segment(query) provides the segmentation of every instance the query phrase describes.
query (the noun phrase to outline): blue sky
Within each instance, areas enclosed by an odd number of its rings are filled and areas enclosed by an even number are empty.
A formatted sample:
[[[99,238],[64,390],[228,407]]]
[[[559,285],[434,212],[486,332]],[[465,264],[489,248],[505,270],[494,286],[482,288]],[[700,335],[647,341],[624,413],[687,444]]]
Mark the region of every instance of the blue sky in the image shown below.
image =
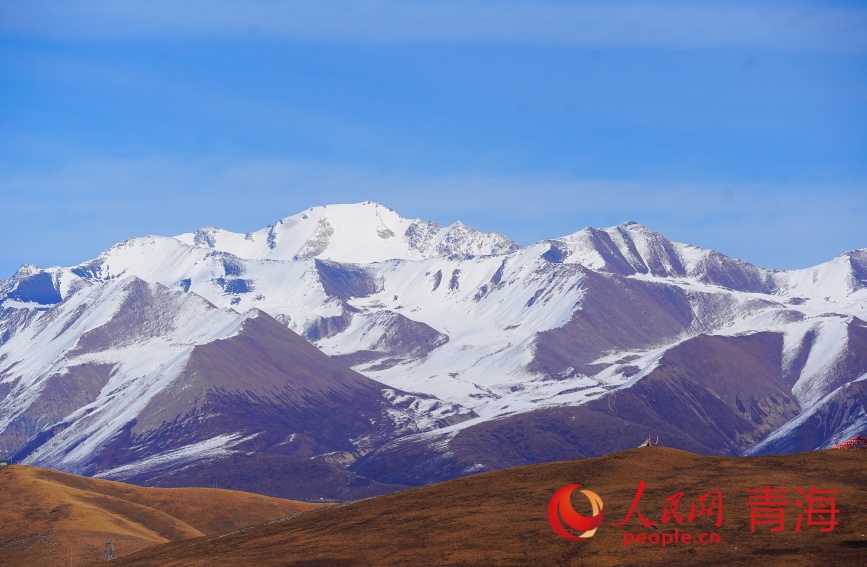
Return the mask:
[[[191,0],[185,2],[84,0],[77,2],[0,1],[0,277],[8,277],[24,262],[45,266],[78,264],[126,237],[147,234],[171,235],[213,225],[246,233],[317,204],[376,200],[408,216],[499,231],[523,244],[634,219],[674,239],[711,248],[771,268],[802,268],[867,245],[867,12],[862,2],[640,2],[344,0],[326,2]]]

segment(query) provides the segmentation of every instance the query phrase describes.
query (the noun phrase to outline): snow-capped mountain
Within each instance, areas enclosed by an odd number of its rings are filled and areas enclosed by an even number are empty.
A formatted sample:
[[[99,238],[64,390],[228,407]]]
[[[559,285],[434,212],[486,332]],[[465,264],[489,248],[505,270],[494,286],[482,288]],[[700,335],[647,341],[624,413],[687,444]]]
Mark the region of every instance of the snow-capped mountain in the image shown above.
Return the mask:
[[[867,249],[851,251],[813,269],[770,271],[711,251],[676,242],[633,222],[605,229],[592,228],[522,248],[502,235],[481,233],[457,222],[449,227],[403,217],[376,202],[313,208],[246,235],[210,228],[172,238],[152,236],[126,240],[79,267],[46,269],[24,266],[0,288],[0,417],[0,437],[32,462],[77,470],[102,452],[117,453],[110,434],[93,435],[84,423],[146,422],[158,428],[201,407],[186,399],[176,415],[159,410],[169,402],[144,403],[189,386],[192,353],[236,339],[255,322],[269,321],[255,341],[272,335],[303,336],[328,357],[381,384],[375,397],[390,425],[341,446],[342,465],[363,476],[389,483],[410,484],[514,464],[602,453],[630,446],[654,431],[668,444],[705,452],[728,453],[828,446],[867,424],[861,396],[850,394],[867,373]],[[218,428],[189,439],[204,455],[254,445],[255,425]],[[47,383],[87,390],[45,410]],[[147,286],[153,305],[146,307],[122,298],[129,286]],[[135,383],[137,403],[110,410],[127,382]],[[99,469],[104,475],[119,475],[131,457],[121,465]],[[838,416],[841,391],[851,411]],[[134,367],[143,360],[159,361],[160,366]],[[173,313],[150,319],[138,312]]]
[[[215,228],[206,228],[193,233],[178,235],[177,240],[190,245],[196,244],[231,254],[237,257],[252,260],[302,260],[312,258],[348,263],[370,263],[391,260],[420,260],[433,257],[462,257],[508,253],[520,248],[514,242],[497,233],[481,233],[458,222],[445,228],[433,222],[405,219],[392,210],[375,203],[367,202],[360,205],[336,205],[318,207],[284,219],[265,229],[243,235]]]
[[[18,272],[4,302],[0,372],[3,398],[0,402],[0,429],[4,446],[16,448],[16,459],[78,473],[144,482],[202,484],[227,475],[248,469],[251,456],[297,476],[331,478],[327,484],[274,477],[276,495],[309,496],[311,487],[329,497],[350,497],[392,490],[348,472],[344,466],[391,438],[453,423],[474,415],[424,395],[413,395],[375,382],[334,361],[267,314],[255,309],[242,313],[216,307],[202,297],[130,276],[95,284],[62,271],[39,272],[28,266]],[[45,302],[58,300],[50,289],[67,297],[50,307]]]

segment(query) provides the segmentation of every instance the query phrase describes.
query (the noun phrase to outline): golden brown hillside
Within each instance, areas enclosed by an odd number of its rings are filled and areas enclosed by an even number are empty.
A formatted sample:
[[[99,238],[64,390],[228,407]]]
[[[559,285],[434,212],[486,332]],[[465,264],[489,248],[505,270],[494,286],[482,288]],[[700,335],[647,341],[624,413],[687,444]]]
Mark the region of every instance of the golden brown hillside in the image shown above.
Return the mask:
[[[867,453],[837,450],[767,457],[711,457],[651,446],[588,459],[542,464],[486,473],[329,508],[225,536],[203,538],[159,546],[119,559],[118,566],[330,566],[350,567],[373,565],[466,566],[763,565],[853,565],[863,561],[867,550]],[[594,537],[580,542],[565,541],[554,534],[547,521],[548,501],[560,487],[576,482],[603,499],[604,521]],[[772,525],[757,525],[752,533],[747,490],[767,487],[789,491],[783,532],[771,533]],[[799,498],[797,486],[808,493],[813,485],[819,490],[835,490],[836,526],[826,534],[817,513],[802,521],[801,531],[795,531],[799,508],[793,501]],[[623,545],[629,534],[651,540],[676,529],[698,538],[704,534],[719,533],[719,544]],[[691,503],[715,489],[721,492],[724,509],[720,528],[715,527],[716,517],[699,515],[687,522]],[[658,526],[644,529],[636,514],[622,526],[611,526],[625,518],[642,480],[647,486],[636,509]],[[680,507],[683,523],[660,524],[668,498],[683,491]],[[580,493],[571,499],[578,513],[590,515],[588,501]]]
[[[0,565],[37,567],[78,565],[105,560],[104,547],[107,540],[113,540],[117,556],[160,543],[226,532],[308,510],[317,505],[228,490],[193,488],[166,489],[141,487],[69,474],[42,468],[25,466],[0,467]]]

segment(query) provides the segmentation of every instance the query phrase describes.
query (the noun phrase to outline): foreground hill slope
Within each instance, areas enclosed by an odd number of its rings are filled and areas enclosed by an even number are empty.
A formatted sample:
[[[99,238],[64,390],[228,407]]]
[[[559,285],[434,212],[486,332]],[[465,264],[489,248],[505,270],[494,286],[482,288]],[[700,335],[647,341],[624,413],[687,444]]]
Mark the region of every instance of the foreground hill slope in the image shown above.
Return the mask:
[[[475,475],[403,492],[327,508],[223,536],[202,538],[155,547],[117,560],[123,566],[264,566],[461,565],[756,565],[853,565],[867,548],[867,454],[838,450],[765,457],[712,457],[652,446],[600,457],[535,465]],[[820,533],[818,527],[804,525],[800,533],[794,530],[797,514],[792,504],[783,532],[771,534],[767,525],[751,532],[746,490],[768,486],[796,491],[796,487],[836,490],[837,525],[831,533]],[[604,522],[594,537],[579,543],[558,539],[545,519],[549,500],[561,486],[578,482],[604,499]],[[635,515],[622,527],[610,526],[624,519],[641,480],[647,484],[638,509],[649,520],[659,522],[667,497],[683,491],[681,510],[710,490],[722,491],[724,520],[718,529],[713,518],[697,517],[694,522],[643,529]],[[694,534],[719,532],[719,545],[623,546],[624,532],[655,533],[672,531],[676,527]],[[579,513],[589,514],[589,506],[577,496],[572,501]]]
[[[112,540],[118,555],[161,543],[219,533],[309,510],[318,505],[228,490],[195,488],[167,489],[139,487],[116,482],[88,478],[37,467],[10,466],[0,469],[0,565],[52,566],[57,565],[79,565],[105,559],[104,548],[106,540]]]

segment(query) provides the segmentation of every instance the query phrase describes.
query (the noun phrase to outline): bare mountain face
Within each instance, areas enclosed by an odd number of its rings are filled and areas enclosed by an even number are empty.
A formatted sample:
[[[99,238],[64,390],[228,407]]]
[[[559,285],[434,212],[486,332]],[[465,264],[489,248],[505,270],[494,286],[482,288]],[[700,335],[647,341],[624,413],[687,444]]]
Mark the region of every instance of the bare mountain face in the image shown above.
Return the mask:
[[[280,470],[327,480],[330,497],[430,481],[506,466],[605,453],[633,446],[650,434],[671,446],[718,455],[825,448],[867,428],[863,391],[867,369],[867,249],[855,250],[811,269],[771,271],[711,251],[671,241],[636,223],[579,232],[522,248],[502,235],[406,218],[379,204],[316,207],[247,235],[210,228],[174,237],[136,237],[110,248],[92,261],[70,268],[23,267],[0,287],[0,440],[29,462],[138,482],[193,483],[220,475],[230,483]]]

